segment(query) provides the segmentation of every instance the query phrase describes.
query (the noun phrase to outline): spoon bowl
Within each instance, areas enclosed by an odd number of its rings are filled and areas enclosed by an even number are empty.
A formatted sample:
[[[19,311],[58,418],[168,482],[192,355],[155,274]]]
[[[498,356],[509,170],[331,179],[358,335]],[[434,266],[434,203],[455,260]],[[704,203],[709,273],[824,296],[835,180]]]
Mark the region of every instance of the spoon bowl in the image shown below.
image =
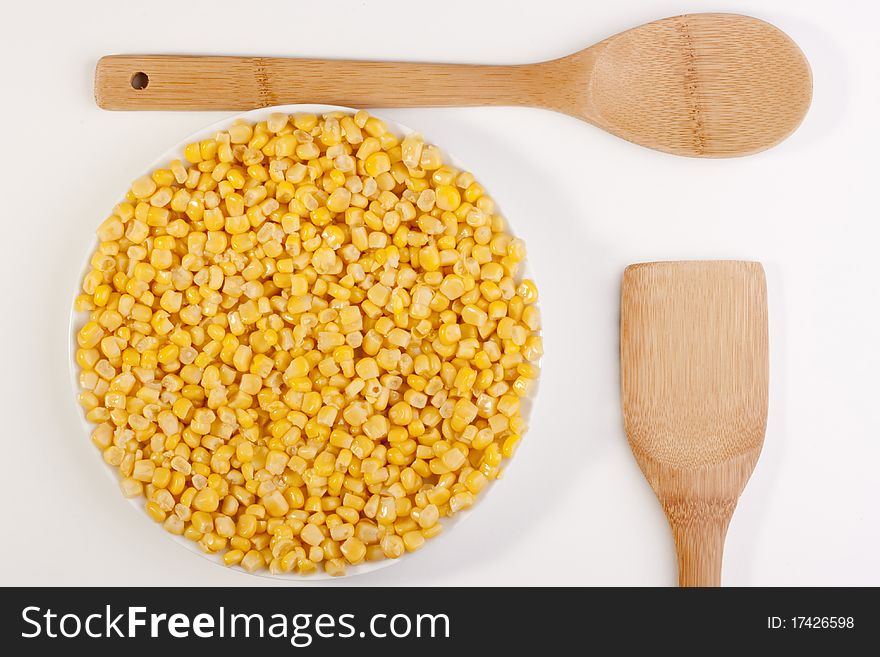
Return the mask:
[[[560,61],[561,65],[579,66],[577,60],[582,58],[580,78],[585,81],[583,95],[571,106],[562,109],[627,140],[678,155],[717,157],[748,155],[778,144],[796,129],[807,112],[812,94],[811,70],[802,52],[787,35],[764,21],[745,16],[729,14],[698,14],[665,19],[634,28]]]

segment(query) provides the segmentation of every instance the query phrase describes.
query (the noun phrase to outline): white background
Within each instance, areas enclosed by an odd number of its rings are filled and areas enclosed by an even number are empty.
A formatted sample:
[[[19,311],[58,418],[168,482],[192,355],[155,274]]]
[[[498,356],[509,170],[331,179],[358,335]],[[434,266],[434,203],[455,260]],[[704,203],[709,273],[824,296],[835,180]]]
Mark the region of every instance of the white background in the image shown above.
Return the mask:
[[[765,449],[729,528],[723,578],[725,585],[880,585],[880,481],[877,474],[880,443],[878,219],[878,6],[875,2],[622,0],[598,3],[553,1],[335,2],[80,2],[5,2],[0,38],[5,103],[0,108],[0,216],[2,220],[2,368],[2,441],[0,577],[2,584],[214,585],[284,584],[222,568],[180,548],[123,500],[79,424],[68,372],[68,317],[74,288],[95,228],[146,164],[189,133],[224,116],[218,113],[110,113],[94,106],[92,83],[95,60],[107,53],[251,54],[517,64],[557,57],[649,20],[690,11],[738,11],[769,20],[795,38],[812,64],[815,92],[812,108],[801,128],[785,143],[756,157],[713,161],[672,157],[632,145],[570,118],[540,110],[503,108],[384,110],[379,113],[422,131],[473,169],[529,246],[531,264],[542,295],[546,348],[541,387],[530,431],[504,478],[464,523],[389,569],[343,581],[353,585],[674,585],[676,576],[672,542],[663,514],[630,454],[619,415],[617,337],[619,280],[627,263],[659,259],[724,258],[761,260],[767,269],[770,302],[771,404]]]

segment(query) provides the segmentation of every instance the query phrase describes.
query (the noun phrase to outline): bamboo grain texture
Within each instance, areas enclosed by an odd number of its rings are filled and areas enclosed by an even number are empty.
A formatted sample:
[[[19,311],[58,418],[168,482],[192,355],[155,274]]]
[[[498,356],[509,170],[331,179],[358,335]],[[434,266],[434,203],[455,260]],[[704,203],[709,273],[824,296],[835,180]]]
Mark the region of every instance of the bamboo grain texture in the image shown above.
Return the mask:
[[[666,513],[676,544],[679,563],[679,581],[682,586],[719,586],[724,541],[732,513],[759,457],[764,438],[768,404],[768,338],[765,276],[759,263],[729,261],[697,262],[650,263],[630,266],[624,274],[621,299],[621,387],[624,424],[633,454]]]
[[[495,105],[540,107],[571,115],[635,143],[674,154],[707,157],[724,157],[750,154],[777,144],[795,129],[807,111],[813,93],[809,65],[794,41],[774,26],[754,18],[732,14],[693,14],[659,20],[627,31],[565,57],[540,63],[504,66],[251,57],[152,55],[115,55],[102,58],[96,67],[95,94],[97,105],[111,110],[242,110],[286,104],[321,103],[355,107],[422,107]],[[132,81],[139,72],[148,83],[137,90]]]

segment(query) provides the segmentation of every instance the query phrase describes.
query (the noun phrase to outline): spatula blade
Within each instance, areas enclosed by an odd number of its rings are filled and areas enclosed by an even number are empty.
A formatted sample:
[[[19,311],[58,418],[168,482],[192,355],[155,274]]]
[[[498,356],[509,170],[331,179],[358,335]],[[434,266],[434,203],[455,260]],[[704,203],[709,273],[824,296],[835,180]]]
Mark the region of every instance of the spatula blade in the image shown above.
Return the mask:
[[[766,286],[763,268],[759,263],[734,261],[651,262],[630,266],[624,274],[621,311],[621,377],[625,429],[634,448],[659,461],[682,467],[719,463],[743,452],[761,447],[765,434],[768,399],[768,344]]]

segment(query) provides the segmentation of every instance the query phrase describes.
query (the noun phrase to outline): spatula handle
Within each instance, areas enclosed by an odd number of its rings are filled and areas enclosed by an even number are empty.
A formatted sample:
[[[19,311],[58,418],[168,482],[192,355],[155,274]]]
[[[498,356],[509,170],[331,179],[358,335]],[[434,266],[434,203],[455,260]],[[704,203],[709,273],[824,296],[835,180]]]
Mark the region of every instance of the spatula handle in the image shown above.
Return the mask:
[[[467,65],[255,57],[141,55],[114,55],[101,58],[96,66],[95,95],[99,107],[114,110],[243,110],[274,105],[301,103],[322,103],[356,107],[388,107],[502,105],[543,105],[545,88],[554,84],[548,77],[548,64],[505,66]]]
[[[717,509],[712,509],[707,507],[679,518],[667,511],[675,542],[678,559],[679,575],[679,587],[720,587],[723,550],[728,526],[732,513],[718,513]]]

